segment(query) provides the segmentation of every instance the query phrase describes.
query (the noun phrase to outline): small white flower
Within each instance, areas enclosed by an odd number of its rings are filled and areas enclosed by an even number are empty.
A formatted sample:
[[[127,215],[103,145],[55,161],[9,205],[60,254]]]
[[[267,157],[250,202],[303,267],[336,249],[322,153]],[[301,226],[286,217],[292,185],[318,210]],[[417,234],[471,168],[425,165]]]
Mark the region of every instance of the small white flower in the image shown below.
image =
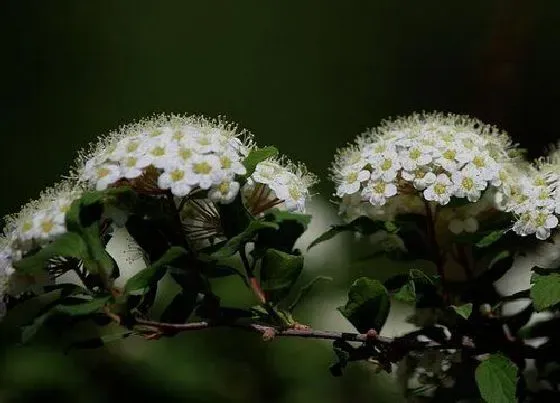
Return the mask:
[[[342,196],[346,194],[352,194],[358,192],[360,189],[361,183],[368,180],[370,176],[370,172],[366,170],[362,170],[358,171],[352,169],[348,169],[342,176],[342,182],[338,185],[337,190],[337,195]]]
[[[381,177],[384,181],[389,182],[393,181],[396,177],[398,172],[401,168],[401,167],[398,155],[396,152],[386,152],[376,158],[373,158],[372,166],[374,167],[374,172],[372,173],[372,177],[377,178]]]
[[[235,153],[229,152],[225,152],[219,156],[220,160],[221,168],[226,175],[245,175],[247,171],[245,167],[241,162],[239,156]]]
[[[427,187],[423,192],[425,199],[429,201],[434,201],[442,205],[447,204],[450,200],[451,196],[455,190],[455,188],[452,182],[447,175],[443,174],[439,174],[436,178],[435,182]]]
[[[499,176],[500,171],[500,167],[492,157],[488,153],[484,152],[480,152],[475,154],[472,159],[466,166],[467,169],[472,169],[478,173],[484,180],[492,182],[496,180]]]
[[[225,175],[222,169],[219,157],[212,154],[208,154],[204,155],[197,155],[193,156],[187,165],[187,173],[186,177],[187,183],[194,186],[198,185],[202,189],[208,189],[213,185],[217,185],[223,180]]]
[[[457,145],[449,144],[446,148],[442,149],[435,158],[434,163],[439,166],[440,166],[448,172],[452,173],[458,170],[460,166],[457,156],[463,153],[462,148]]]
[[[276,180],[279,171],[279,167],[276,163],[269,161],[262,161],[257,165],[253,174],[252,175],[253,180],[259,183],[265,184],[269,184]]]
[[[64,219],[65,215],[61,214],[56,215],[49,211],[44,211],[36,214],[33,218],[33,223],[37,237],[43,239],[47,240],[54,239],[58,235],[62,234],[66,231],[65,226]]]
[[[151,164],[152,160],[147,156],[137,156],[129,155],[125,157],[120,161],[121,175],[126,178],[131,179],[135,178],[143,174],[145,168]]]
[[[240,183],[233,181],[225,181],[217,185],[213,186],[209,191],[208,194],[209,199],[217,203],[227,204],[232,202],[236,197],[238,193],[240,188]]]
[[[404,179],[412,183],[416,190],[423,190],[427,187],[432,184],[436,181],[436,175],[432,172],[420,168],[412,172],[404,171],[403,170],[401,174]]]
[[[400,162],[405,171],[413,171],[420,167],[428,164],[432,161],[432,157],[430,148],[424,145],[420,144],[412,144],[411,147],[402,153],[400,158]]]
[[[187,173],[184,166],[185,165],[175,164],[167,167],[162,174],[158,177],[158,186],[163,189],[171,189],[172,194],[181,197],[187,195],[193,189],[187,178]]]
[[[221,138],[220,131],[217,129],[211,129],[211,130],[200,132],[196,135],[192,137],[192,146],[195,151],[202,154],[211,153],[218,153],[222,152],[223,148],[220,140]]]
[[[285,206],[288,211],[292,211],[305,212],[305,205],[308,192],[307,191],[307,186],[298,180],[297,176],[293,175],[293,179],[283,186],[278,186],[274,189],[278,198],[284,201]]]
[[[123,159],[128,156],[135,156],[139,154],[143,143],[143,139],[138,136],[129,136],[131,137],[126,137],[120,140],[117,144],[114,151],[110,153],[109,158],[112,161],[117,162]]]
[[[486,188],[487,182],[481,177],[477,171],[476,171],[467,167],[460,171],[453,172],[452,176],[452,180],[455,186],[455,191],[454,196],[461,198],[466,197],[471,202],[475,202],[479,200],[481,196],[481,192]]]
[[[363,196],[368,198],[371,204],[379,206],[383,206],[386,202],[388,198],[393,196],[397,194],[397,188],[395,184],[391,183],[387,183],[378,179],[377,181],[372,181],[366,186],[362,192]]]
[[[173,157],[177,154],[177,150],[178,146],[176,142],[168,141],[168,137],[157,137],[149,141],[144,144],[145,150],[143,150],[146,157],[150,159],[153,166],[157,168],[164,168],[173,162]]]
[[[112,164],[104,164],[97,167],[94,172],[92,178],[97,190],[99,191],[107,189],[108,186],[118,181],[121,177],[121,173],[118,165]]]

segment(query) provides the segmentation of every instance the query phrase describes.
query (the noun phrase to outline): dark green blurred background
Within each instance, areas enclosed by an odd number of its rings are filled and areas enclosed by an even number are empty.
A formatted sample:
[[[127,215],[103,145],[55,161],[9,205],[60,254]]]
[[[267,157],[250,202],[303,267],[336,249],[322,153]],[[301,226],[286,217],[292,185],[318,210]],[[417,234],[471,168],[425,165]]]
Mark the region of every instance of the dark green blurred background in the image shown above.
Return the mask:
[[[470,114],[504,128],[536,158],[547,144],[560,137],[557,115],[560,107],[560,2],[556,0],[415,1],[393,0],[351,1],[115,1],[4,1],[0,3],[1,82],[0,91],[0,148],[2,155],[0,214],[9,213],[65,173],[77,150],[98,136],[129,122],[158,112],[201,113],[210,116],[223,115],[255,133],[260,144],[274,144],[294,159],[303,161],[324,179],[318,190],[328,197],[333,190],[325,177],[334,150],[383,118],[434,109]],[[380,392],[380,379],[364,368],[355,368],[343,379],[331,379],[326,368],[331,357],[327,344],[289,340],[264,346],[248,335],[227,335],[214,332],[155,343],[132,342],[89,355],[62,356],[45,346],[42,350],[13,350],[1,357],[0,401],[15,402],[33,398],[31,391],[65,393],[63,401],[82,402],[115,401],[122,394],[128,400],[150,401],[165,400],[222,402],[397,401],[393,392]],[[344,266],[335,285],[344,285],[353,278]],[[125,349],[143,352],[124,358],[118,356]],[[313,318],[310,308],[302,315]],[[315,296],[315,307],[323,302]]]

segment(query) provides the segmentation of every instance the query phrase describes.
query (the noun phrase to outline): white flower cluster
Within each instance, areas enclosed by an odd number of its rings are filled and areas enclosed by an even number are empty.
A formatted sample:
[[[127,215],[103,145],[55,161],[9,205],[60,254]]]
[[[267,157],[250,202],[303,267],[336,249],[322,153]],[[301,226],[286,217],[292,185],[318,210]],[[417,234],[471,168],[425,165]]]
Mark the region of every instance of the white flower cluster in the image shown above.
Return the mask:
[[[556,157],[558,170],[549,162],[532,165],[520,158],[521,154],[507,135],[494,127],[482,124],[479,120],[451,114],[425,113],[385,122],[379,127],[359,137],[354,144],[338,151],[331,169],[333,179],[336,184],[336,195],[342,198],[341,211],[350,216],[365,215],[394,214],[396,210],[418,210],[422,207],[412,199],[446,205],[454,198],[466,199],[473,207],[478,204],[513,214],[514,218],[513,231],[522,236],[533,234],[540,240],[550,237],[550,230],[559,224],[555,214],[560,213],[560,189],[556,184],[560,175],[560,154]],[[480,209],[464,209],[458,217],[450,217],[449,230],[454,233],[473,232],[479,228],[475,216]],[[490,204],[480,198],[487,193],[495,199]]]
[[[9,254],[14,260],[18,260],[28,251],[48,244],[66,231],[66,215],[73,201],[79,198],[82,192],[81,188],[70,181],[63,181],[42,192],[39,199],[26,203],[18,213],[5,217],[6,225],[4,229],[4,235],[7,241],[6,248],[11,249]]]
[[[102,190],[120,181],[131,181],[142,176],[148,168],[155,168],[157,175],[157,187],[162,190],[170,190],[173,195],[181,197],[196,189],[208,190],[209,198],[216,202],[229,203],[235,198],[239,190],[239,184],[236,180],[236,175],[246,175],[246,170],[243,163],[251,145],[251,136],[247,135],[244,143],[235,128],[218,121],[212,121],[197,117],[164,116],[129,126],[102,139],[92,152],[87,153],[80,158],[78,170],[79,180],[88,183],[97,190]]]
[[[80,197],[82,190],[70,181],[64,181],[44,191],[38,200],[32,201],[23,206],[20,212],[5,217],[6,225],[0,238],[0,298],[7,293],[8,288],[24,291],[28,280],[34,282],[39,279],[16,278],[13,263],[23,258],[29,251],[44,247],[66,231],[66,214],[74,200]]]
[[[316,181],[316,177],[312,174],[308,172],[303,164],[295,164],[285,159],[270,158],[257,164],[255,171],[248,179],[243,192],[251,210],[255,213],[259,213],[272,207],[283,208],[289,211],[301,212],[305,212],[305,208],[306,202],[309,196],[309,189]]]
[[[540,240],[544,240],[548,238],[552,229],[557,228],[559,221],[555,214],[559,212],[556,208],[554,197],[557,187],[558,175],[553,173],[551,165],[542,161],[534,165],[527,164],[524,166],[519,164],[507,167],[503,171],[500,187],[496,195],[496,207],[504,211],[513,213],[516,219],[511,230],[521,236],[525,236],[533,234]]]
[[[379,127],[359,137],[356,143],[339,151],[332,168],[333,178],[337,186],[336,191],[337,196],[342,197],[359,193],[361,201],[366,201],[375,206],[383,206],[389,198],[401,193],[409,193],[415,190],[420,192],[425,200],[435,202],[441,205],[448,204],[452,197],[467,198],[471,203],[479,200],[483,191],[489,186],[499,184],[501,164],[512,159],[510,155],[511,143],[509,137],[493,127],[483,125],[476,119],[449,114],[431,113],[433,114],[417,114],[407,117],[385,122]]]

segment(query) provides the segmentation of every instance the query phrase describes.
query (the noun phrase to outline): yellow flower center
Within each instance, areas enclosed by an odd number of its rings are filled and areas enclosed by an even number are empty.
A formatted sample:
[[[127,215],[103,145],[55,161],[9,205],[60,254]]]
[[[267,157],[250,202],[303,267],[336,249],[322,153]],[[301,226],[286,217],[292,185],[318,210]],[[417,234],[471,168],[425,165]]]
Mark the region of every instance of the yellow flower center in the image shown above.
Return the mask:
[[[385,192],[386,184],[383,182],[379,182],[375,184],[374,189],[377,193],[383,193]]]
[[[443,154],[443,157],[449,160],[454,160],[456,155],[456,151],[451,149],[447,149]]]
[[[185,160],[188,160],[192,155],[192,150],[187,148],[181,148],[179,153],[181,158]]]
[[[195,164],[194,163],[193,170],[196,174],[209,174],[212,170],[212,166],[210,165],[206,162],[203,162]]]
[[[219,185],[218,189],[222,194],[226,194],[228,193],[230,188],[230,184],[227,182],[223,182]]]
[[[469,190],[473,189],[474,185],[474,183],[473,179],[469,177],[465,177],[462,181],[462,187],[467,190]]]
[[[101,167],[97,169],[97,174],[98,178],[101,178],[105,177],[110,174],[110,170],[106,167]]]
[[[413,148],[409,153],[409,157],[414,160],[418,159],[421,155],[421,153],[419,149],[417,148]]]
[[[351,173],[346,176],[346,181],[347,183],[351,183],[355,182],[358,178],[358,173],[354,172]]]
[[[297,186],[293,185],[289,187],[288,192],[290,196],[293,200],[297,200],[301,198],[302,197],[302,193]]]
[[[205,146],[211,144],[210,138],[207,136],[202,136],[197,139],[198,144]]]
[[[547,214],[545,213],[538,213],[538,214],[535,221],[538,227],[541,227],[545,225],[547,217]]]
[[[31,230],[33,227],[33,226],[32,222],[27,221],[23,223],[22,230],[23,232],[27,232]]]
[[[383,163],[381,164],[381,168],[384,172],[385,171],[389,170],[392,166],[392,160],[390,159],[385,159]]]
[[[481,168],[485,166],[485,160],[483,157],[479,156],[475,156],[473,159],[473,163],[476,167]]]
[[[150,138],[151,137],[157,137],[164,133],[163,132],[161,129],[156,129],[149,133]]]
[[[137,158],[135,157],[128,157],[125,162],[125,166],[126,166],[130,168],[136,166],[137,162]]]
[[[220,157],[221,167],[227,169],[231,167],[232,163],[231,159],[227,156],[224,155]]]
[[[128,143],[126,149],[128,153],[130,153],[134,152],[138,149],[139,145],[139,142],[132,141]]]
[[[546,181],[542,176],[541,178],[540,176],[535,179],[535,185],[538,186],[544,186],[546,185]]]
[[[154,156],[159,157],[165,155],[165,151],[164,147],[160,146],[156,146],[151,150],[151,154]]]
[[[176,182],[181,181],[184,177],[185,174],[183,170],[177,169],[175,170],[173,170],[170,174],[172,181]]]
[[[539,194],[538,200],[547,200],[549,197],[549,192],[545,189],[543,189]]]
[[[172,138],[175,140],[180,140],[184,137],[184,133],[180,130],[177,130],[173,133]]]
[[[54,222],[50,219],[49,219],[41,222],[41,228],[43,232],[47,233],[51,232],[54,227]]]
[[[377,144],[374,149],[374,152],[377,153],[381,153],[385,151],[386,149],[386,145],[382,144]]]
[[[434,192],[439,195],[441,195],[445,193],[446,191],[446,185],[439,183],[438,183],[434,185]]]

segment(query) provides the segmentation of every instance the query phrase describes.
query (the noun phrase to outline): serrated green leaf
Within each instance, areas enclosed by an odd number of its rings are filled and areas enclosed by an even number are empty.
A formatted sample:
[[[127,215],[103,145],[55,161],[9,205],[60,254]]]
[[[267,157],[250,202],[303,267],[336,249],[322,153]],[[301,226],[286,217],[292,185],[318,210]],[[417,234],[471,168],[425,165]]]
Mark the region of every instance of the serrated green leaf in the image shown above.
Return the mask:
[[[502,230],[498,230],[496,231],[492,231],[477,242],[476,242],[475,246],[479,248],[483,248],[487,247],[491,245],[497,241],[503,236],[505,232]]]
[[[227,241],[220,249],[212,253],[211,257],[216,259],[225,258],[233,255],[238,252],[243,245],[248,242],[253,240],[256,236],[258,232],[264,229],[278,229],[278,224],[271,222],[256,220],[251,222],[245,230]]]
[[[374,329],[379,332],[385,323],[389,314],[390,304],[389,296],[387,291],[383,284],[374,279],[363,277],[356,280],[351,286],[348,293],[348,300],[346,304],[338,309],[360,332],[364,333],[371,329]]]
[[[409,304],[414,304],[416,301],[416,294],[414,282],[411,280],[404,285],[392,296],[397,300]]]
[[[502,354],[492,354],[490,357],[479,364],[475,371],[475,378],[482,398],[488,403],[512,403],[517,401],[516,396],[516,386],[518,377],[517,373],[518,371],[515,364]]]
[[[71,305],[57,305],[54,310],[60,313],[71,316],[82,316],[91,314],[97,312],[106,305],[106,304],[111,298],[111,296],[100,296],[86,301],[82,303]]]
[[[533,285],[530,290],[530,296],[537,311],[542,311],[560,303],[560,274],[554,273],[546,275],[542,275],[534,273],[532,276],[531,281]]]
[[[365,235],[369,235],[381,230],[386,230],[386,225],[384,221],[374,221],[366,217],[360,217],[347,224],[336,225],[332,227],[317,238],[308,246],[308,250],[317,245],[333,238],[338,234],[344,232],[357,232]]]
[[[18,261],[13,262],[14,268],[19,272],[23,274],[34,274],[44,270],[49,260],[57,256],[65,257],[82,258],[87,252],[87,247],[83,239],[78,234],[69,232],[63,234],[50,244],[40,250],[33,255]]]
[[[472,303],[468,303],[460,306],[456,306],[452,305],[451,307],[457,314],[465,319],[468,319],[472,313],[473,305]]]
[[[145,291],[151,286],[161,279],[161,278],[165,273],[167,266],[174,264],[180,259],[184,258],[188,253],[184,248],[175,246],[168,249],[161,258],[149,266],[139,272],[128,280],[125,286],[125,292],[129,293],[140,290]]]
[[[260,280],[260,284],[269,302],[276,303],[286,297],[299,277],[303,268],[303,257],[289,254],[285,252],[274,249],[267,249],[264,255],[261,263]]]
[[[246,176],[248,177],[253,174],[258,164],[263,161],[278,154],[278,150],[273,146],[266,146],[268,147],[257,148],[253,148],[243,162],[246,169]]]

